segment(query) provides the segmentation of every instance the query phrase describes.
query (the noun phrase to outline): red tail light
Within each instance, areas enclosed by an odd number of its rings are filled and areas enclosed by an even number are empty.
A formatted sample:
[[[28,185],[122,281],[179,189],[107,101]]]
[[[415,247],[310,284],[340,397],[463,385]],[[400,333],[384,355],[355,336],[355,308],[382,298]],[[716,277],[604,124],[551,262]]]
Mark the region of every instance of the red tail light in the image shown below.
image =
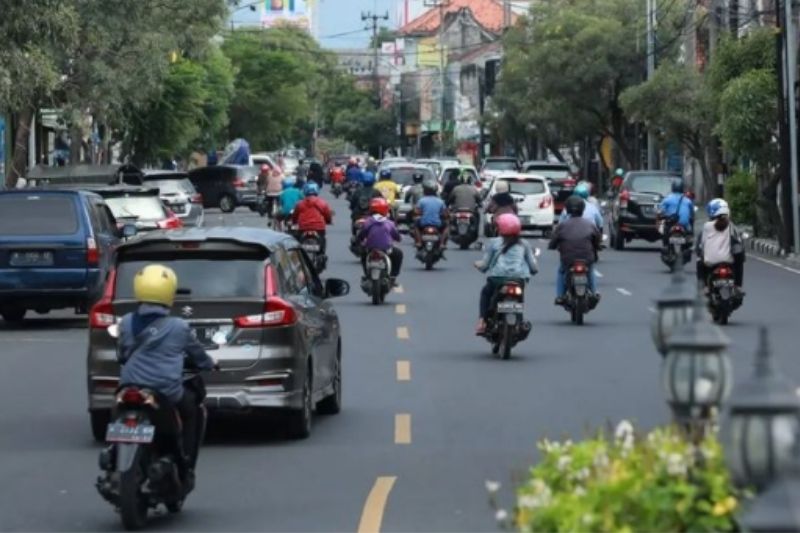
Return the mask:
[[[91,309],[89,317],[90,328],[99,329],[104,329],[116,322],[117,318],[114,314],[112,304],[116,279],[116,270],[112,269],[109,273],[102,297]]]
[[[92,237],[87,237],[87,246],[86,259],[88,266],[98,266],[100,257],[100,252],[95,239]]]
[[[135,428],[138,424],[138,420],[134,417],[129,417],[124,421],[124,425],[129,428]]]
[[[427,227],[424,229],[424,233],[429,234],[435,234],[437,233],[437,229],[433,227]]]
[[[725,278],[725,279],[734,277],[733,276],[733,272],[731,268],[725,266],[718,268],[715,272],[716,276],[720,278]]]
[[[380,261],[384,258],[383,257],[381,253],[376,251],[374,251],[370,253],[369,259],[372,261]]]
[[[586,273],[587,271],[587,267],[585,264],[581,263],[577,263],[572,267],[572,271],[576,273]]]
[[[127,404],[131,404],[136,405],[145,403],[145,397],[139,389],[129,387],[124,389],[118,397],[120,402]]]
[[[684,230],[682,226],[676,224],[672,227],[671,232],[673,234],[680,234],[680,235],[684,234]]]
[[[522,296],[523,290],[521,286],[516,284],[510,284],[508,285],[504,285],[501,290],[501,294],[516,296]]]
[[[168,218],[160,221],[159,220],[157,224],[160,229],[179,229],[183,227],[183,222],[171,210],[167,210],[168,214]]]
[[[203,202],[203,198],[202,194],[198,193],[196,193],[191,196],[190,202],[194,204],[202,204]]]
[[[622,190],[619,195],[619,207],[623,209],[627,209],[630,198],[630,192],[627,190]]]
[[[575,187],[577,183],[575,179],[571,178],[569,178],[564,181],[564,187]]]
[[[539,206],[540,209],[544,209],[549,207],[552,205],[553,201],[552,196],[548,195],[546,195],[540,203]]]
[[[245,181],[239,178],[238,178],[233,181],[233,186],[238,189],[244,188],[247,186],[246,185]]]
[[[234,318],[235,325],[239,328],[256,328],[286,326],[293,325],[297,320],[297,315],[294,309],[290,303],[277,296],[277,284],[274,269],[272,265],[268,265],[265,269],[265,294],[266,302],[264,306],[264,312],[260,314],[243,316]]]

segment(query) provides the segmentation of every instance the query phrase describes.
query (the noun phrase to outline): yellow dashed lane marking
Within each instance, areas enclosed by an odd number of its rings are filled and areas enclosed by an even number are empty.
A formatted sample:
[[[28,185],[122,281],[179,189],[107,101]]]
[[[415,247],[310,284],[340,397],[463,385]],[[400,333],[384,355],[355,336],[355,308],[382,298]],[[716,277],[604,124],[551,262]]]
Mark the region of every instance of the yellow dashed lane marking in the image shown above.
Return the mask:
[[[411,414],[395,414],[395,444],[411,444]]]
[[[390,493],[396,480],[395,476],[383,476],[377,478],[368,496],[364,506],[358,528],[358,533],[379,533],[381,529],[383,517],[388,499]]]
[[[406,313],[406,305],[404,304],[398,304],[395,306],[395,310],[396,314],[401,315],[405,315]]]
[[[407,327],[398,327],[397,330],[397,338],[401,340],[406,340],[410,338],[409,332]]]
[[[405,360],[401,360],[397,362],[396,366],[397,370],[397,381],[411,381],[411,365],[410,361]]]

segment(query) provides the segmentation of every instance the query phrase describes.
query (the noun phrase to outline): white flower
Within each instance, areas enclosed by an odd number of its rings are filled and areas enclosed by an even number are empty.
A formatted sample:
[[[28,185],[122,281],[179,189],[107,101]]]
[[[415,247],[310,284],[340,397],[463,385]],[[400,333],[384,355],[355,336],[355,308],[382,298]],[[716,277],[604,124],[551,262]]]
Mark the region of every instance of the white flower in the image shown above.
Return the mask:
[[[498,509],[495,514],[495,518],[497,522],[505,522],[508,518],[508,514],[506,510],[502,509]]]
[[[574,494],[579,497],[586,496],[587,492],[585,488],[581,486],[577,486],[574,491]]]
[[[572,461],[572,458],[569,456],[564,455],[564,456],[559,457],[557,464],[557,469],[561,472],[563,472],[568,468]]]
[[[527,509],[532,509],[536,508],[540,506],[541,498],[532,495],[526,494],[519,497],[517,502],[519,507]]]
[[[582,516],[581,520],[584,525],[590,525],[594,520],[594,519],[592,515],[587,513]]]
[[[491,494],[493,494],[497,493],[501,486],[499,482],[487,480],[485,483],[486,490]]]
[[[634,431],[633,425],[627,420],[621,420],[618,424],[615,430],[615,437],[617,440],[621,440],[625,439],[628,435],[633,435]]]
[[[682,455],[675,453],[670,453],[667,457],[667,474],[674,476],[681,476],[687,474],[688,467]]]
[[[601,450],[596,454],[594,459],[593,464],[596,468],[601,470],[607,468],[610,463],[609,458],[605,450]]]
[[[590,470],[585,467],[576,472],[574,477],[579,480],[586,480],[590,475]]]

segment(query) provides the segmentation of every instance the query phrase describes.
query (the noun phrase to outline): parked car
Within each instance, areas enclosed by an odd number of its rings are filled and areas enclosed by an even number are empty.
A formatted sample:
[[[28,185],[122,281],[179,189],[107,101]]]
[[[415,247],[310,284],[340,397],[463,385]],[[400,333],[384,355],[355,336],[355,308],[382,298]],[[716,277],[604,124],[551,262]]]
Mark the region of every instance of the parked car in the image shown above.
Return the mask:
[[[553,195],[554,203],[554,214],[556,218],[560,215],[563,209],[565,200],[573,194],[574,189],[577,183],[572,174],[571,167],[567,163],[543,161],[528,161],[523,163],[522,168],[522,172],[527,173],[532,173],[547,178],[550,189]]]
[[[0,192],[0,314],[6,322],[22,321],[29,309],[44,314],[54,309],[75,308],[76,312],[83,313],[101,296],[105,278],[112,265],[114,249],[120,242],[121,234],[114,216],[100,196],[84,191],[52,190],[14,190]]]
[[[142,181],[146,187],[159,189],[159,195],[163,203],[180,218],[184,226],[202,226],[204,222],[203,198],[196,190],[185,172],[154,170],[146,171]]]
[[[226,213],[232,213],[237,206],[255,207],[257,200],[257,176],[260,169],[256,167],[229,165],[221,165],[197,168],[190,171],[187,175],[195,188],[202,196],[204,208],[219,208]]]
[[[682,176],[668,171],[631,171],[626,174],[619,192],[611,199],[609,228],[610,244],[617,250],[624,250],[625,244],[634,239],[643,239],[649,242],[657,242],[661,237],[657,224],[657,209],[663,198],[671,192],[672,183],[676,181],[682,181]]]
[[[91,429],[96,440],[103,439],[118,382],[119,368],[116,357],[116,342],[106,329],[123,315],[134,310],[133,277],[143,266],[155,262],[167,265],[177,273],[179,290],[172,314],[186,319],[200,341],[219,363],[222,370],[206,376],[206,407],[219,413],[250,413],[277,409],[286,413],[289,433],[298,438],[307,437],[311,430],[312,411],[322,414],[336,414],[341,408],[342,342],[340,324],[329,298],[346,295],[350,291],[347,282],[335,279],[320,280],[299,244],[288,235],[261,228],[225,227],[221,228],[193,228],[175,232],[155,232],[120,246],[102,298],[91,310],[90,319],[87,384]]]
[[[159,193],[159,189],[153,189],[141,187],[122,187],[95,188],[90,190],[101,196],[111,211],[120,229],[126,224],[130,224],[136,227],[137,232],[145,232],[160,229],[167,229],[171,230],[183,228],[183,221],[162,202]]]
[[[531,174],[515,173],[505,173],[496,177],[492,183],[488,197],[495,194],[497,183],[501,181],[507,182],[509,186],[509,191],[517,203],[518,215],[524,232],[539,231],[544,238],[549,238],[552,232],[554,216],[554,201],[546,177]],[[486,214],[484,230],[486,235],[493,235],[492,215]]]
[[[491,156],[485,158],[480,170],[480,175],[483,181],[490,181],[493,177],[502,173],[513,172],[518,172],[520,169],[519,161],[514,157]]]

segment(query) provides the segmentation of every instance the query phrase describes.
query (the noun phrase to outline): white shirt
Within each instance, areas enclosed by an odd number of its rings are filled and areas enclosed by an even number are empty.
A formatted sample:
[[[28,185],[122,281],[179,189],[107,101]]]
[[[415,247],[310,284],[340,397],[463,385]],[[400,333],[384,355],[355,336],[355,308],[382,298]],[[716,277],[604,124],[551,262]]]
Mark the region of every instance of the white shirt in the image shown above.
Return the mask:
[[[719,231],[715,228],[713,221],[709,221],[704,224],[702,232],[703,252],[703,260],[706,266],[711,266],[723,263],[733,263],[733,255],[731,251],[731,224],[725,230]]]

